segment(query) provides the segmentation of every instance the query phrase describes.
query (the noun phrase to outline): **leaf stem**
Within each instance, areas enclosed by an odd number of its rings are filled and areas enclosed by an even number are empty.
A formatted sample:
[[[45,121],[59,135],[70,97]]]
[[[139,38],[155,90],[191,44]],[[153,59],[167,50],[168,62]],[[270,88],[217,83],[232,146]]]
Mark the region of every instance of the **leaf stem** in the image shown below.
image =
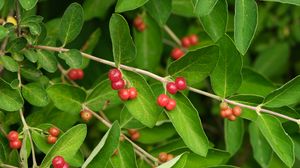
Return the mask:
[[[6,164],[2,164],[1,162],[0,167],[5,168],[18,168],[18,167]]]
[[[172,30],[166,25],[163,26],[163,27],[166,33],[176,42],[178,46],[181,46],[181,41],[180,40]]]
[[[228,103],[233,105],[237,105],[243,108],[245,108],[256,111],[257,107],[256,106],[252,106],[240,103],[227,99],[225,99],[221,97],[208,92],[191,87],[188,87],[189,90],[196,93],[206,96],[219,101],[224,101]],[[137,68],[124,65],[120,64],[120,68],[130,71],[142,74],[157,80],[163,83],[165,83],[169,81],[165,78],[157,75],[148,71]],[[291,117],[269,110],[261,108],[260,112],[266,113],[295,122],[300,125],[300,119],[291,118]],[[82,55],[87,58],[94,61],[104,64],[114,67],[115,67],[115,63],[101,58],[99,58],[89,54],[81,52]],[[39,46],[30,46],[33,48],[59,52],[64,52],[68,51],[68,49],[48,46],[41,46],[37,45]]]

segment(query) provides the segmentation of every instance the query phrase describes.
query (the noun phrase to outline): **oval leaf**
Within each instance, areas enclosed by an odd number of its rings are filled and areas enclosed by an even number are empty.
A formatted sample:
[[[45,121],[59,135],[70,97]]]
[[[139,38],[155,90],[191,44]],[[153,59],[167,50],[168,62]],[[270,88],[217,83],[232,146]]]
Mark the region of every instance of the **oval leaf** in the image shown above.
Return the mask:
[[[33,8],[34,8],[38,1],[39,0],[19,0],[19,1],[21,5],[25,10],[29,10]]]
[[[63,111],[77,113],[78,113],[78,115],[82,108],[82,104],[84,101],[86,97],[86,93],[81,89],[77,87],[61,84],[51,85],[47,90],[47,92],[49,96],[53,102],[55,106],[59,109]]]
[[[264,1],[268,1],[277,2],[291,4],[300,6],[300,1],[298,0],[262,0]]]
[[[38,83],[30,83],[26,85],[23,85],[22,88],[22,94],[25,100],[26,100],[31,104],[35,106],[37,106],[42,107],[47,105],[50,101],[48,97],[47,93],[43,87]]]
[[[78,36],[81,31],[83,24],[84,20],[83,9],[80,4],[76,3],[72,3],[66,10],[63,15],[61,20],[59,32],[60,34],[60,39],[64,46],[68,43],[72,41]]]
[[[18,64],[12,57],[8,56],[4,56],[6,55],[2,56],[1,55],[0,60],[5,69],[7,69],[9,71],[13,72],[17,72],[18,70],[19,65]]]
[[[230,154],[224,151],[216,149],[210,149],[206,157],[203,157],[196,154],[192,153],[189,154],[188,157],[185,167],[188,168],[205,168],[209,167],[218,166],[226,163],[230,157]]]
[[[168,19],[171,13],[172,5],[172,0],[151,0],[145,5],[146,7],[146,9],[151,16],[161,25],[164,25]],[[148,30],[148,28],[151,28],[151,26],[147,26],[147,28],[146,30]]]
[[[118,12],[123,12],[136,9],[137,8],[144,5],[148,0],[129,0],[131,1],[125,0],[118,0],[117,4],[116,5],[115,11]]]
[[[240,148],[243,142],[244,130],[244,120],[240,118],[236,118],[238,119],[234,121],[225,120],[224,131],[225,135],[226,151],[230,153],[233,156]]]
[[[16,111],[22,108],[24,102],[19,91],[15,89],[12,89],[11,86],[2,79],[0,79],[0,108],[7,111]]]
[[[127,141],[123,141],[125,142],[120,142],[117,154],[112,156],[111,159],[110,159],[113,166],[113,167],[120,168],[137,168],[136,161],[135,153],[132,144]]]
[[[216,4],[217,4],[218,0],[196,0],[195,2],[194,13],[198,16],[205,16],[209,14],[210,14],[210,13],[213,9]]]
[[[255,0],[239,0],[235,1],[235,6],[234,27],[234,40],[237,48],[241,54],[245,55],[249,47],[254,36],[255,32],[257,28],[258,18],[258,8],[256,3]]]
[[[48,51],[44,50],[39,50],[37,51],[38,57],[38,66],[41,67],[47,71],[51,73],[55,72],[57,69],[57,62],[56,58],[54,54]]]
[[[123,63],[127,63],[135,59],[136,55],[136,48],[131,37],[128,25],[124,17],[118,14],[113,14],[110,20],[109,24],[110,36],[112,41],[113,51],[114,60],[116,65],[119,66],[119,64]]]
[[[166,162],[167,163],[164,163],[157,167],[158,168],[184,168],[188,155],[187,153],[182,153],[184,154],[181,154],[177,156],[171,160]]]
[[[70,66],[70,68],[80,68],[82,64],[83,60],[83,58],[79,50],[73,49],[68,50],[70,51],[59,53],[58,55],[60,58],[66,61],[66,64]]]

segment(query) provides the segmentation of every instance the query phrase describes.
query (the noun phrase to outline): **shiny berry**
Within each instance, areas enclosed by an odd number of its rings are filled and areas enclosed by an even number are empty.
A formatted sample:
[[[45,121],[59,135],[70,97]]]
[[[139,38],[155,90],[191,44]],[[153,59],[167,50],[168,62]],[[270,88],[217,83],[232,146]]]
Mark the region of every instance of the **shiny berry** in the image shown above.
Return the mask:
[[[135,141],[139,139],[140,135],[140,133],[138,132],[135,133],[131,135],[131,140]]]
[[[181,45],[186,48],[190,47],[191,45],[190,38],[188,37],[183,37],[181,40]]]
[[[176,106],[176,101],[173,99],[169,99],[169,101],[167,105],[165,107],[168,111],[173,110]]]
[[[87,110],[84,110],[80,112],[80,115],[83,121],[88,122],[92,117],[92,113],[91,112]]]
[[[48,135],[47,140],[47,141],[49,144],[53,144],[56,143],[57,139],[57,137],[56,136]]]
[[[189,39],[190,44],[192,45],[196,45],[198,42],[198,36],[194,34],[193,34],[188,37]]]
[[[175,79],[175,83],[178,90],[183,90],[187,88],[187,86],[186,81],[184,77],[178,77]]]
[[[235,106],[232,110],[233,115],[237,117],[241,115],[242,110],[239,106]]]
[[[53,137],[57,137],[60,133],[60,130],[58,128],[52,127],[48,130],[48,131],[50,135],[55,136]]]
[[[169,98],[166,94],[162,94],[158,96],[157,100],[157,104],[162,107],[164,107],[168,104],[169,100]]]
[[[167,161],[172,160],[174,157],[174,155],[170,154],[168,154],[167,157]]]
[[[17,140],[11,141],[9,143],[10,148],[15,149],[20,149],[22,145],[22,140],[21,142],[18,138]]]
[[[8,135],[7,134],[7,139],[10,141],[14,141],[18,140],[18,132],[16,131],[10,131]]]
[[[228,104],[226,102],[222,102],[221,104],[220,102],[220,108],[221,110],[225,110],[229,108]]]
[[[68,77],[72,80],[77,80],[77,73],[76,69],[71,69],[70,71],[69,69],[67,76],[68,74]]]
[[[112,69],[111,69],[108,74],[109,79],[113,82],[116,82],[122,79],[122,75],[121,71],[116,68]]]
[[[143,20],[141,16],[138,16],[134,19],[133,24],[136,28],[143,24],[144,23]]]
[[[131,135],[132,135],[138,132],[136,129],[128,129],[128,133]]]
[[[84,71],[81,69],[76,69],[77,71],[77,79],[79,79],[79,80],[83,79],[84,75]]]
[[[174,48],[171,52],[171,57],[175,60],[176,60],[182,57],[185,53],[179,48]]]
[[[147,27],[145,23],[143,23],[137,27],[137,30],[141,32],[143,32]]]
[[[227,117],[230,121],[232,121],[236,120],[236,116],[232,115],[231,115]]]
[[[129,95],[129,99],[135,99],[137,97],[138,93],[136,89],[137,88],[132,87],[128,89]]]
[[[178,90],[176,86],[175,82],[168,82],[166,86],[167,91],[171,94],[176,94]]]
[[[111,85],[112,89],[116,90],[123,89],[125,86],[125,81],[122,79],[119,80],[115,82],[112,82]]]
[[[65,164],[66,163],[63,157],[59,156],[57,156],[53,158],[52,163],[53,167],[56,168],[63,168],[63,167]]]
[[[168,158],[168,154],[166,152],[163,152],[159,153],[158,159],[162,162],[166,162]]]
[[[118,91],[118,95],[121,100],[125,101],[129,99],[130,95],[128,89],[121,89]]]
[[[64,164],[62,168],[69,168],[69,164],[68,163],[64,163]]]
[[[227,110],[221,110],[220,114],[222,118],[226,118],[232,115],[232,109],[230,108],[225,109]]]

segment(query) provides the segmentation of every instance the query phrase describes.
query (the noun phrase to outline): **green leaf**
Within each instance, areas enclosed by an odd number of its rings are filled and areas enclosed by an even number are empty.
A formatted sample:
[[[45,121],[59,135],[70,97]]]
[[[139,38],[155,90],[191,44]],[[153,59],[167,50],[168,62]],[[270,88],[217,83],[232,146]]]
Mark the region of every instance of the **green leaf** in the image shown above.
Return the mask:
[[[298,76],[296,77],[277,89],[272,92],[264,99],[263,106],[268,107],[278,107],[290,105],[297,103],[300,101],[300,76]]]
[[[300,1],[296,0],[262,0],[264,1],[277,2],[291,4],[300,6]]]
[[[212,72],[216,65],[219,57],[219,50],[217,46],[211,46],[203,48],[202,48],[195,51],[188,52],[185,56],[178,60],[171,63],[169,67],[168,68],[168,73],[172,76],[174,77],[183,76],[185,77],[189,86],[194,86],[192,85],[198,84],[208,76],[209,76],[211,72]]]
[[[0,11],[2,9],[5,3],[5,1],[4,0],[0,0]],[[0,37],[0,39],[1,39],[1,38]]]
[[[78,150],[82,144],[86,136],[87,132],[87,130],[86,125],[82,124],[78,124],[70,129],[59,138],[46,155],[42,162],[40,166],[42,168],[46,168],[50,167],[52,159],[56,156],[62,156],[67,162],[71,161]]]
[[[27,50],[23,50],[24,55],[29,61],[34,63],[37,62],[37,61],[39,57],[37,53],[38,52],[36,52],[32,49],[25,49]]]
[[[192,0],[172,0],[172,13],[174,13],[174,14],[186,17],[193,17],[195,16],[193,10],[194,12],[194,8],[193,5]]]
[[[0,79],[0,109],[2,109],[8,111],[16,111],[22,108],[24,103],[24,102],[20,93],[19,90],[13,89],[12,90],[11,86],[7,83],[1,78]]]
[[[278,42],[274,44],[271,44],[259,53],[258,57],[255,59],[254,66],[253,68],[258,72],[266,76],[267,77],[280,76],[284,74],[285,74],[286,70],[285,70],[289,63],[290,50],[289,45],[287,42]]]
[[[123,141],[125,142],[120,142],[117,154],[112,156],[111,159],[110,159],[113,166],[113,167],[120,168],[137,168],[136,161],[136,159],[133,146],[127,141]]]
[[[29,67],[25,66],[21,68],[21,76],[27,80],[32,81],[36,81],[43,75],[42,72],[34,67]]]
[[[98,111],[101,110],[104,105],[106,101],[110,101],[110,106],[116,105],[121,103],[117,92],[111,88],[111,83],[108,79],[100,82],[100,83],[90,90],[85,103],[87,107],[94,111]]]
[[[172,7],[172,0],[150,0],[145,6],[147,11],[160,25],[164,25],[167,21],[171,13]],[[151,26],[147,26],[147,28],[146,30],[148,30],[148,28],[151,28]],[[147,23],[146,25],[148,25]]]
[[[238,119],[234,121],[225,120],[224,130],[226,147],[226,151],[230,153],[233,156],[240,148],[243,142],[244,130],[244,120],[240,118],[236,118]]]
[[[273,152],[272,149],[266,140],[263,135],[259,130],[257,126],[252,122],[251,124],[250,122],[249,128],[250,142],[252,147],[254,159],[259,163],[261,167],[266,168],[267,168],[269,164],[272,157]]]
[[[20,151],[20,163],[21,161],[20,165],[21,164],[25,167],[23,168],[28,168],[28,164],[27,160],[28,162],[27,157],[29,152],[30,154],[30,151],[27,151],[28,146],[27,148],[28,143],[27,145],[28,132],[26,132],[28,131],[24,132],[23,136],[22,145]],[[30,144],[29,145],[30,147]]]
[[[72,41],[78,36],[81,31],[84,22],[84,18],[83,9],[80,4],[76,3],[72,3],[66,10],[63,15],[61,20],[60,27],[59,31],[60,29],[59,35],[60,33],[60,39],[64,46],[68,43]]]
[[[46,106],[50,101],[48,97],[47,93],[43,87],[38,83],[30,83],[26,85],[23,85],[22,88],[22,94],[25,100],[26,100],[31,104],[35,106],[39,106],[40,107]]]
[[[197,16],[205,16],[210,14],[216,4],[217,4],[218,0],[195,0],[194,11]]]
[[[231,39],[226,35],[218,41],[218,43],[220,50],[219,59],[217,64],[215,68],[210,77],[211,77],[211,81],[212,87],[215,93],[220,96],[224,98],[231,95],[237,91],[240,86],[242,82],[242,77],[241,73],[242,67],[242,59],[240,54],[236,49]]]
[[[114,60],[116,65],[118,66],[122,63],[126,63],[130,62],[135,59],[136,55],[136,48],[133,41],[131,36],[130,33],[128,25],[124,17],[118,14],[113,14],[110,20],[109,24],[110,36],[112,41]]]
[[[104,19],[107,14],[109,11],[110,7],[114,4],[116,0],[85,0],[83,4],[83,5],[85,20],[89,20],[95,17],[102,19]],[[97,8],[97,10],[95,10],[95,5]]]
[[[39,25],[41,24],[30,22],[32,23],[29,23],[26,25],[29,29],[31,34],[36,36],[41,34],[42,30],[41,26]]]
[[[199,17],[204,29],[215,43],[217,41],[225,34],[227,25],[228,6],[226,1],[224,0],[219,0],[210,13],[209,15]],[[199,2],[200,2],[204,0],[199,0]]]
[[[23,37],[19,37],[21,38],[17,38],[9,42],[7,46],[7,50],[10,52],[16,52],[20,51],[25,48],[27,44],[27,40]]]
[[[12,57],[3,55],[4,56],[0,56],[0,61],[6,70],[7,69],[9,71],[14,72],[18,72],[18,68],[19,66],[18,64]]]
[[[154,126],[158,118],[161,111],[159,109],[156,102],[156,99],[150,87],[143,77],[138,74],[131,72],[127,71],[123,71],[126,80],[129,82],[131,87],[135,87],[137,89],[138,95],[136,99],[124,102],[124,103],[129,111],[132,115],[132,116],[138,120],[143,124],[151,128],[152,127]]]
[[[0,40],[1,40],[6,37],[9,33],[9,30],[3,26],[0,26]],[[1,1],[0,3],[0,10],[1,8]]]
[[[175,94],[177,95],[172,95],[171,98],[175,99],[177,104],[175,108],[172,111],[166,112],[170,120],[174,126],[177,132],[181,137],[187,146],[188,147],[195,153],[201,156],[206,156],[208,151],[209,145],[208,139],[206,136],[204,131],[202,127],[201,121],[199,117],[198,112],[188,98],[187,98],[183,95],[179,93]]]
[[[234,27],[234,40],[237,48],[243,56],[244,55],[245,55],[249,47],[254,36],[255,32],[257,28],[258,18],[258,8],[256,3],[255,0],[238,0],[236,1],[235,2],[235,6]]]
[[[55,72],[57,69],[57,62],[56,58],[54,54],[48,51],[44,50],[39,50],[37,51],[38,59],[38,66],[41,67],[47,71],[51,73]]]
[[[132,116],[126,107],[127,106],[124,106],[121,112],[120,117],[120,127],[123,128],[129,129],[132,128],[144,128],[145,126],[139,121]]]
[[[145,24],[147,25],[147,29],[146,29],[142,32],[140,32],[136,30],[134,32],[134,37],[137,50],[137,56],[135,60],[134,61],[135,66],[146,70],[155,71],[156,68],[160,65],[160,61],[163,48],[162,37],[161,28],[156,24],[152,18],[146,15],[144,15],[143,19]]]
[[[66,64],[70,66],[70,68],[80,68],[82,64],[83,60],[83,58],[79,50],[75,49],[70,49],[69,51],[60,53],[60,54],[57,55],[62,59],[66,61]]]
[[[109,159],[112,155],[117,147],[119,143],[120,133],[120,128],[118,122],[114,122],[110,129],[106,133],[87,159],[82,166],[82,168],[96,168],[100,166],[98,165],[103,165],[101,166],[106,167],[107,163],[108,163]]]
[[[129,0],[131,1],[125,0],[118,0],[118,1],[115,8],[115,12],[121,13],[122,12],[133,10],[144,5],[148,0]]]
[[[25,10],[29,10],[35,7],[38,1],[39,0],[19,0],[19,1],[21,5]]]
[[[51,85],[47,90],[47,92],[49,96],[53,102],[55,106],[59,109],[63,111],[75,113],[79,113],[80,112],[82,108],[82,104],[84,101],[86,97],[86,95],[85,91],[77,87],[61,84]]]
[[[291,138],[289,136],[285,131],[282,126],[278,119],[274,117],[269,115],[266,115],[260,114],[255,123],[274,151],[278,156],[288,167],[292,167],[294,163],[295,160],[294,145]]]
[[[182,167],[183,168],[185,165],[188,155],[187,153],[182,153],[184,154],[181,154],[177,156],[171,160],[165,163],[164,163],[157,167],[158,168],[175,168],[179,167],[178,168]],[[179,166],[180,161],[181,163]]]

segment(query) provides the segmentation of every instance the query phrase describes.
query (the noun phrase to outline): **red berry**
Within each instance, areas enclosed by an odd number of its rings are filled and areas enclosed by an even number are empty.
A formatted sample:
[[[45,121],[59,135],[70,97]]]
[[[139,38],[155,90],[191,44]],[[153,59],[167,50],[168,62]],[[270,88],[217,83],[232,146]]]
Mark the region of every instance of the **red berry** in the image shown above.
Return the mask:
[[[138,94],[136,88],[132,87],[128,89],[129,95],[129,99],[135,99],[136,98]]]
[[[65,166],[65,161],[63,157],[59,156],[57,156],[53,158],[52,163],[52,164],[54,168],[63,168],[64,164]]]
[[[176,101],[173,99],[169,99],[169,101],[167,105],[165,107],[168,111],[173,110],[176,106]]]
[[[186,48],[190,47],[191,45],[190,38],[188,37],[183,37],[181,40],[181,45]]]
[[[128,129],[128,133],[131,135],[132,135],[138,132],[136,129]]]
[[[166,152],[163,152],[159,153],[158,159],[162,162],[166,162],[168,158],[168,154]]]
[[[48,130],[48,131],[50,135],[55,136],[53,137],[57,137],[60,133],[60,130],[58,128],[52,127]]]
[[[168,154],[167,157],[167,161],[172,160],[174,157],[174,155],[170,154]]]
[[[128,89],[121,89],[118,91],[118,95],[121,100],[125,101],[129,99],[130,95]]]
[[[140,133],[138,132],[135,133],[131,135],[131,140],[135,141],[138,140],[139,136],[140,138]]]
[[[77,79],[81,80],[82,78],[83,80],[84,74],[84,73],[82,69],[76,69],[77,71]]]
[[[186,81],[184,77],[178,77],[175,79],[175,83],[178,90],[182,90],[186,89],[187,86]]]
[[[221,104],[220,102],[220,108],[221,110],[225,110],[229,108],[228,104],[226,102],[222,102]]]
[[[62,168],[69,168],[69,164],[68,163],[64,163],[64,164]]]
[[[140,25],[144,23],[142,17],[140,16],[138,16],[134,19],[133,24],[136,28],[140,26]]]
[[[171,94],[176,94],[178,89],[177,88],[175,82],[168,82],[166,86],[167,91]]]
[[[10,148],[15,149],[20,149],[22,145],[22,140],[21,142],[18,138],[17,140],[10,141],[9,146],[10,144]]]
[[[227,117],[230,121],[232,121],[236,120],[236,116],[232,115],[231,115]]]
[[[162,107],[164,107],[168,104],[169,100],[169,98],[166,94],[162,94],[158,96],[157,100],[157,104]]]
[[[242,110],[239,106],[235,106],[232,110],[233,115],[237,117],[241,115]]]
[[[57,139],[57,137],[50,135],[48,135],[47,140],[47,141],[49,144],[53,144],[56,143]]]
[[[7,139],[10,141],[14,141],[18,140],[18,132],[16,131],[10,131],[8,135],[7,134]]]
[[[122,79],[119,80],[115,82],[112,82],[111,85],[112,89],[116,90],[123,89],[125,86],[125,81]]]
[[[188,37],[191,45],[196,45],[198,42],[198,36],[195,34],[193,34]]]
[[[232,109],[230,108],[225,109],[227,110],[221,110],[221,113],[220,114],[222,118],[226,118],[232,115]]]
[[[147,27],[145,23],[142,23],[142,24],[137,27],[136,27],[138,31],[143,32]]]
[[[77,73],[76,69],[72,69],[68,71],[68,74],[67,74],[71,81],[72,80],[77,80]]]
[[[185,53],[179,48],[174,48],[171,52],[171,57],[175,60],[176,60],[182,57]]]
[[[88,122],[92,117],[92,113],[91,112],[87,110],[84,110],[80,112],[81,117],[83,121]]]
[[[112,69],[111,69],[108,74],[109,78],[112,82],[116,82],[122,79],[122,75],[121,71],[116,68]]]

